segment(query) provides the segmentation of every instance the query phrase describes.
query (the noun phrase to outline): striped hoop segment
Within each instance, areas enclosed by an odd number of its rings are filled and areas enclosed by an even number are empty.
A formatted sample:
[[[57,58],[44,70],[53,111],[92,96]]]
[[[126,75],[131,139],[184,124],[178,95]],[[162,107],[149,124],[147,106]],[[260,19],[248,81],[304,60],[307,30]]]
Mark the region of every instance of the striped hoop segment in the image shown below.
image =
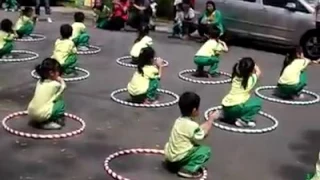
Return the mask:
[[[114,153],[110,155],[105,159],[104,164],[105,171],[112,177],[115,179],[120,180],[131,180],[128,178],[126,178],[118,174],[109,167],[109,163],[116,158],[122,156],[138,154],[151,154],[160,155],[164,155],[164,151],[163,150],[153,149],[147,149],[137,148],[135,149],[130,149],[117,152]],[[202,169],[202,177],[198,180],[206,180],[208,176],[208,173],[206,169]]]
[[[59,139],[71,137],[82,133],[84,130],[86,126],[85,122],[79,117],[76,116],[72,114],[66,113],[65,112],[64,116],[69,118],[72,120],[76,121],[81,124],[81,127],[77,130],[72,131],[70,132],[58,134],[39,134],[23,132],[12,128],[7,125],[7,122],[11,120],[15,117],[23,116],[27,116],[28,115],[27,111],[20,111],[7,115],[2,121],[2,125],[5,130],[12,134],[23,137],[37,139]]]

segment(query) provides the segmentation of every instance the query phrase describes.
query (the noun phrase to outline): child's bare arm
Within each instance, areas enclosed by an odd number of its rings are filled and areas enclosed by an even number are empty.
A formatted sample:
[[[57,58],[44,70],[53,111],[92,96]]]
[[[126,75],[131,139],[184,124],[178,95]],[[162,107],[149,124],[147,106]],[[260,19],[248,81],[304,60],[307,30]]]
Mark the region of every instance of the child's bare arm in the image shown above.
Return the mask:
[[[228,52],[229,48],[228,50],[228,47],[224,41],[219,40],[219,42],[222,46],[224,52]]]
[[[217,111],[213,111],[215,112],[211,112],[209,115],[209,116],[208,120],[204,123],[200,125],[200,128],[202,128],[206,135],[208,134],[212,127],[214,120],[218,118],[219,116],[219,112]]]
[[[255,71],[255,73],[259,79],[260,75],[261,77],[261,71],[258,65],[255,65],[254,69]]]

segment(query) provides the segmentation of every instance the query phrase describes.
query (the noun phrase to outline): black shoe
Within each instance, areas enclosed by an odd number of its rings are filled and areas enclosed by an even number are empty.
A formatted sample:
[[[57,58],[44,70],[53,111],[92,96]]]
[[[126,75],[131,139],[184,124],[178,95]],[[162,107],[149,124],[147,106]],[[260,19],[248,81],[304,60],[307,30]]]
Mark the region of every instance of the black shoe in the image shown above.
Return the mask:
[[[60,118],[55,121],[55,122],[60,125],[63,126],[65,126],[65,118]]]
[[[193,72],[192,76],[200,78],[209,78],[209,77],[208,73],[204,72],[205,71],[201,72],[198,71],[194,73]]]

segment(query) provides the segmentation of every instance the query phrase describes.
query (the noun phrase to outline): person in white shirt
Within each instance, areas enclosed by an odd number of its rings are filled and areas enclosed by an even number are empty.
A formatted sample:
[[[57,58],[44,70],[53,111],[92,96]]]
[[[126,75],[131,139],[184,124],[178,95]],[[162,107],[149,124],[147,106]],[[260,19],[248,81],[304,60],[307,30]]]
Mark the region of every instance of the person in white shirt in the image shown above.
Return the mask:
[[[195,12],[192,8],[191,5],[190,0],[183,0],[182,6],[183,16],[182,27],[182,31],[183,39],[188,39],[192,33],[196,31],[197,27],[196,23],[194,22],[196,21]]]

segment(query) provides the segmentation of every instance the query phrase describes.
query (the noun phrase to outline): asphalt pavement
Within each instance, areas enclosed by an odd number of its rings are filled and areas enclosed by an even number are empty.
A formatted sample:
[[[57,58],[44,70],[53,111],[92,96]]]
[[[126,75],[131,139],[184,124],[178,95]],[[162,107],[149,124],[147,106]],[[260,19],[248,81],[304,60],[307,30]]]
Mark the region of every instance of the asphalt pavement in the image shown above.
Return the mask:
[[[115,62],[116,58],[127,55],[136,35],[128,32],[112,32],[96,29],[88,22],[88,29],[91,36],[91,44],[101,47],[102,51],[97,55],[79,56],[79,66],[90,71],[91,75],[88,79],[80,82],[69,83],[65,95],[67,106],[67,112],[74,114],[84,119],[88,125],[83,133],[73,138],[54,140],[37,140],[22,138],[10,134],[4,130],[0,130],[0,177],[4,180],[111,180],[104,170],[103,165],[104,159],[110,154],[121,149],[134,148],[162,148],[168,139],[174,120],[180,115],[177,105],[164,108],[152,109],[134,108],[123,106],[110,100],[110,93],[116,89],[125,87],[135,70],[120,66]],[[212,157],[208,164],[209,180],[302,180],[307,173],[313,171],[320,146],[318,139],[320,136],[319,119],[316,113],[319,109],[319,105],[303,106],[292,106],[272,103],[264,101],[263,110],[277,118],[280,126],[272,132],[254,135],[233,133],[214,128],[204,143],[212,147]],[[16,49],[30,50],[40,54],[40,59],[23,63],[1,63],[0,70],[0,117],[4,117],[10,113],[17,111],[25,110],[32,96],[36,82],[30,75],[36,64],[40,63],[45,57],[51,56],[53,45],[59,34],[60,24],[73,22],[70,16],[58,12],[53,14],[54,23],[39,22],[36,27],[35,32],[47,36],[47,40],[29,43],[16,42]],[[200,108],[202,112],[211,107],[219,105],[223,97],[230,88],[230,84],[216,85],[204,85],[188,83],[179,79],[177,74],[181,70],[194,67],[192,58],[201,44],[194,42],[167,38],[167,34],[154,32],[152,35],[157,55],[168,61],[169,65],[165,70],[161,83],[162,87],[179,94],[185,91],[193,91],[199,94],[202,99]],[[267,48],[240,40],[240,45],[230,47],[230,51],[222,56],[219,70],[231,73],[233,64],[240,58],[246,56],[253,57],[262,70],[263,74],[259,85],[272,85],[276,84],[284,57],[281,50],[274,48]],[[161,156],[136,156],[122,157],[111,162],[110,166],[120,174],[133,180],[174,180],[179,178],[163,170],[161,164]],[[308,68],[308,89],[320,93],[318,66]],[[27,117],[16,118],[12,123],[12,127],[32,131],[32,129],[26,127]],[[18,14],[0,11],[0,17],[15,20]],[[258,117],[259,128],[270,125],[266,119]],[[67,127],[64,131],[78,128],[77,124],[68,122]]]

